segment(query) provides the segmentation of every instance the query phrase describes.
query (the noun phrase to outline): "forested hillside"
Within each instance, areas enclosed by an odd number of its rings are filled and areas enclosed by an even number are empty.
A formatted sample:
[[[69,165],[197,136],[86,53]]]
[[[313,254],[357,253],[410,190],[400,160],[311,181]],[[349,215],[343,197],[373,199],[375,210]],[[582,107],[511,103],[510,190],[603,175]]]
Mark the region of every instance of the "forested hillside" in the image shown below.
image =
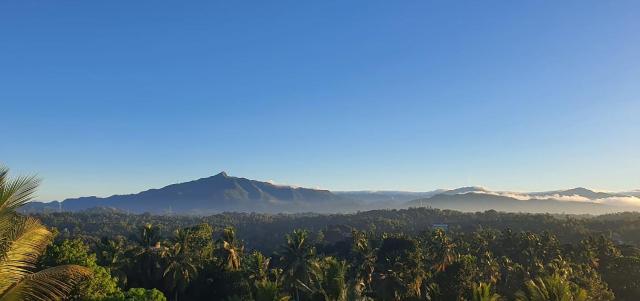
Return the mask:
[[[64,251],[79,250],[96,256],[97,264],[108,269],[112,278],[122,290],[131,287],[156,288],[174,300],[355,300],[612,300],[638,300],[640,293],[640,214],[631,213],[597,216],[569,216],[542,214],[517,214],[492,211],[473,213],[421,208],[402,210],[377,210],[345,215],[321,215],[315,214],[281,215],[228,213],[204,217],[136,215],[104,210],[81,213],[57,213],[36,215],[45,224],[59,231],[56,242],[44,256],[53,263],[64,263]],[[564,294],[566,299],[539,299],[541,294]]]

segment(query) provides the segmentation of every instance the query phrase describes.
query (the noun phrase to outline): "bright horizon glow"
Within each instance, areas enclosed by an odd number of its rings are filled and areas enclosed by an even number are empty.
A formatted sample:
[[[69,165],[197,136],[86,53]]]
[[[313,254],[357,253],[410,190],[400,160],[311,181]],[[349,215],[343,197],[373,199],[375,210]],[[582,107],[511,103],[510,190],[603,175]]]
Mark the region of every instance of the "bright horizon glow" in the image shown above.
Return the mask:
[[[38,174],[43,180],[38,200],[134,193],[213,175],[223,170],[234,176],[304,187],[337,190],[395,190],[420,191],[467,186],[485,186],[498,191],[545,191],[579,187],[609,191],[640,190],[640,34],[640,4],[636,1],[520,2],[424,2],[344,1],[255,3],[195,1],[180,5],[154,1],[58,2],[12,0],[0,2],[0,110],[3,120],[0,159],[14,174]]]

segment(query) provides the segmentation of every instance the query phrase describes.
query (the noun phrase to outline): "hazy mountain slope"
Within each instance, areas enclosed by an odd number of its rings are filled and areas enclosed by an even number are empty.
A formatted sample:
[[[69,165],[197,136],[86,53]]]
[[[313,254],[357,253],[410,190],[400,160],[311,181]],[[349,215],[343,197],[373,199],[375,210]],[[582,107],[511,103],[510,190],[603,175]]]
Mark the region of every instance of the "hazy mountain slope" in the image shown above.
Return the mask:
[[[110,207],[135,212],[166,213],[190,213],[201,214],[225,211],[256,212],[301,212],[305,211],[330,212],[358,209],[358,202],[338,196],[326,190],[320,190],[273,185],[269,183],[229,176],[224,172],[214,176],[193,181],[171,185],[158,189],[152,189],[135,194],[125,195],[116,195],[104,198],[94,197],[86,197],[63,200],[62,205],[62,211],[77,211],[95,207]],[[48,207],[57,210],[58,204],[36,204],[27,205],[24,211],[32,211],[40,207]]]
[[[465,211],[478,211],[491,210],[516,212],[583,213],[598,214],[625,211],[637,211],[640,205],[640,199],[631,197],[636,192],[620,193],[597,192],[581,187],[571,189],[531,193],[491,191],[481,187],[464,187],[448,190],[443,189],[425,192],[385,191],[345,191],[333,192],[322,190],[275,185],[270,183],[229,176],[223,172],[216,175],[188,182],[169,185],[158,189],[151,189],[135,194],[110,196],[105,198],[95,197],[87,197],[68,199],[62,202],[39,203],[33,202],[22,208],[23,212],[79,211],[99,207],[103,210],[122,210],[134,213],[148,212],[158,214],[170,213],[207,214],[225,211],[278,213],[283,212],[312,212],[327,213],[390,208],[403,208],[409,206],[424,206]]]
[[[633,191],[622,192],[619,194],[630,196],[640,197],[640,190],[631,190]]]
[[[440,194],[451,195],[462,194],[471,192],[482,193],[489,192],[485,188],[476,186],[471,186],[467,187],[462,187],[454,189],[444,191]]]
[[[596,192],[582,187],[578,187],[573,189],[541,192],[528,193],[529,195],[536,196],[551,196],[555,195],[568,197],[571,196],[578,196],[586,198],[592,200],[608,198],[612,197],[621,196],[621,194],[602,192]]]
[[[620,208],[592,202],[580,202],[560,201],[552,199],[537,199],[521,200],[505,196],[482,193],[466,193],[462,194],[441,194],[428,198],[415,200],[408,203],[409,207],[430,207],[442,209],[448,209],[464,211],[468,212],[492,210],[512,212],[553,213],[592,214],[600,214],[621,211]]]

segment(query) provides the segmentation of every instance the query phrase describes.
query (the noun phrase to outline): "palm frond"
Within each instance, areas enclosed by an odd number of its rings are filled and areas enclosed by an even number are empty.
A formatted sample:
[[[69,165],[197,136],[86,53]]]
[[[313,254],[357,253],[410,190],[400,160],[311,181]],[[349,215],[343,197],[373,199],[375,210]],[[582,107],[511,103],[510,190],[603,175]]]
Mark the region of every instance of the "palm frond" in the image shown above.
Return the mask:
[[[40,182],[41,181],[34,176],[20,176],[13,179],[8,179],[8,174],[9,170],[5,167],[0,166],[0,212],[12,211],[23,205],[32,199]]]
[[[14,285],[10,289],[0,296],[0,301],[17,301],[21,300],[30,301],[41,301],[58,300],[67,297],[73,288],[81,281],[89,277],[92,274],[88,268],[75,265],[64,265],[51,268],[25,276],[22,280]]]
[[[18,282],[32,272],[39,257],[50,242],[52,234],[36,219],[29,217],[15,217],[10,228],[3,231],[3,240],[0,246],[0,293],[4,292],[12,285]]]

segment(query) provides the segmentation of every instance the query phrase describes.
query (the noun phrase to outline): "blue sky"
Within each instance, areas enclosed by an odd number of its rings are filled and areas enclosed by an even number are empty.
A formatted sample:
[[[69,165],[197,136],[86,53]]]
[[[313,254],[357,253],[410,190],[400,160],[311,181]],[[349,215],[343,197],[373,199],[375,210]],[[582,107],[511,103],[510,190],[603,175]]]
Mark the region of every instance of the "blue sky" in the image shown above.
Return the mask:
[[[51,1],[13,0],[0,2],[0,112],[2,116],[0,161],[18,174],[37,174],[44,180],[38,198],[48,200],[75,196],[126,193],[212,175],[224,170],[232,175],[296,185],[342,190],[369,189],[427,190],[479,184],[494,189],[527,191],[583,186],[607,190],[640,189],[640,1],[187,1]]]

